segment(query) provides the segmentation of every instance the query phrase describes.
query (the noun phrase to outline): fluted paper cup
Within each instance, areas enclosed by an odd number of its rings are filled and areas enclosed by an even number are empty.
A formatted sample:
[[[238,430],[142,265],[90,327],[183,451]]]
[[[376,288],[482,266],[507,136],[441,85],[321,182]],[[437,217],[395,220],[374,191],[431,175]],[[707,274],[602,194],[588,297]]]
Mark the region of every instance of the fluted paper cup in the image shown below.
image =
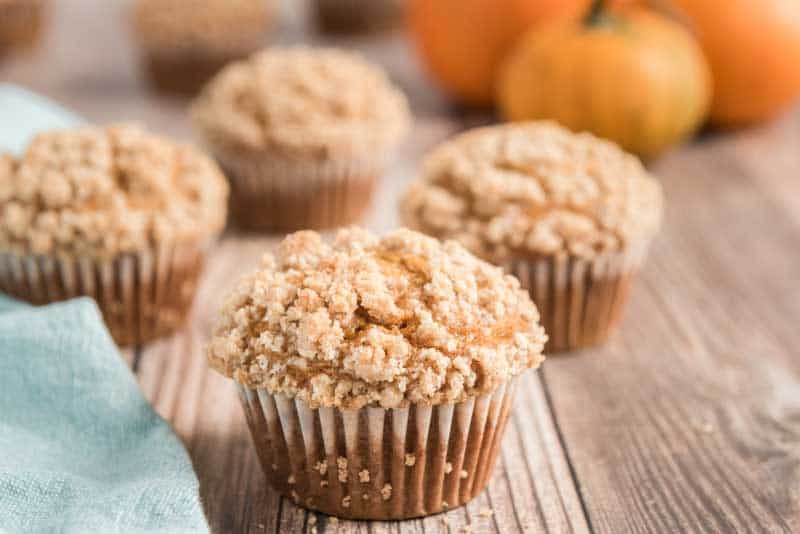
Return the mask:
[[[504,266],[505,270],[518,278],[523,286],[529,291],[541,315],[541,322],[549,337],[545,352],[566,351],[601,344],[606,340],[619,322],[633,281],[647,254],[647,244],[642,244],[620,253],[604,254],[591,259],[587,259],[566,255],[509,261]]]
[[[10,253],[0,253],[0,291],[34,304],[45,304],[86,295],[96,300],[111,333],[117,343],[123,345],[142,343],[172,332],[182,324],[192,303],[208,245],[182,245],[178,246],[162,246],[157,249],[135,253],[125,253],[108,260],[98,260],[85,257],[76,258],[41,255],[20,256]]]
[[[19,48],[27,48],[33,46],[39,39],[45,11],[48,2],[44,0],[13,0],[0,3],[0,57],[9,51]]]
[[[275,489],[301,506],[343,518],[391,520],[423,516],[440,512],[465,504],[484,489],[491,476],[515,394],[518,379],[513,379],[494,391],[459,403],[433,406],[412,405],[408,408],[388,409],[367,407],[359,409],[312,408],[302,401],[239,385],[239,393],[258,456],[269,482]]]
[[[208,55],[200,56],[187,52],[177,54],[173,51],[161,52],[154,50],[149,50],[144,53],[143,66],[154,88],[165,93],[174,93],[182,95],[194,95],[216,74],[227,64],[246,55],[250,52],[220,54],[216,56]]]
[[[231,183],[231,210],[236,220],[243,226],[254,230],[275,231],[292,231],[302,229],[325,229],[352,224],[361,219],[372,201],[378,178],[385,168],[387,158],[381,157],[319,161],[286,159],[265,153],[260,155],[244,154],[216,154]]]
[[[318,23],[324,31],[335,33],[357,33],[390,29],[400,25],[403,19],[404,7],[404,0],[315,0],[315,6]]]

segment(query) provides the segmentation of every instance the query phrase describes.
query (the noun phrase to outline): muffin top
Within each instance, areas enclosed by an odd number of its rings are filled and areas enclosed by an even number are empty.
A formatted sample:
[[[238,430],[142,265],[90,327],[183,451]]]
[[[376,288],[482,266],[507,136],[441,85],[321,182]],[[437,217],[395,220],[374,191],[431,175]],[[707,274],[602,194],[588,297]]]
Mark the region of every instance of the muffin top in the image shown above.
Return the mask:
[[[227,301],[207,353],[211,366],[242,384],[301,399],[314,406],[357,408],[370,405],[391,408],[413,403],[440,404],[460,401],[470,396],[489,391],[527,369],[537,367],[543,359],[541,353],[546,337],[540,325],[537,309],[516,279],[480,260],[453,241],[443,243],[409,230],[398,230],[380,239],[361,229],[342,230],[331,244],[325,243],[316,232],[306,231],[292,234],[281,243],[275,256],[266,255],[259,270],[241,281]]]
[[[141,251],[160,244],[173,244],[206,239],[221,231],[226,217],[227,183],[214,162],[196,149],[149,133],[131,124],[106,127],[88,127],[40,134],[32,141],[21,159],[16,160],[7,155],[0,157],[0,249],[18,254],[62,254],[108,258],[120,253]]]
[[[132,12],[135,31],[140,40],[141,45],[162,55],[174,54],[210,54],[247,53],[260,46],[272,15],[268,2],[264,0],[137,0]]]
[[[564,253],[584,257],[623,250],[632,244],[653,236],[659,228],[662,215],[662,194],[660,184],[645,169],[636,157],[626,153],[612,143],[585,133],[575,134],[551,122],[529,122],[474,129],[446,142],[431,153],[423,164],[423,177],[411,186],[401,204],[401,216],[406,225],[434,236],[456,239],[476,254],[496,263],[515,258]]]
[[[317,49],[298,47],[270,49],[256,54],[247,60],[229,65],[210,82],[192,106],[192,115],[195,123],[216,151],[269,151],[291,158],[331,159],[375,156],[375,151],[382,151],[395,145],[408,132],[410,116],[405,95],[391,84],[383,71],[356,54],[335,49]]]

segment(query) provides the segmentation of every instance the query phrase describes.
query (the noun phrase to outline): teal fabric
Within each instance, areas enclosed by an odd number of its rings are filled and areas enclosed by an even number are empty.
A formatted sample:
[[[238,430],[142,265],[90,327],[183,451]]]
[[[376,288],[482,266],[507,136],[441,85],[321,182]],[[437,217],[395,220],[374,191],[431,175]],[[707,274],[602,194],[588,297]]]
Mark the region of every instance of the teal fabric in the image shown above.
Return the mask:
[[[110,337],[93,300],[81,299],[39,307],[24,305],[0,296],[0,533],[133,533],[156,532],[181,533],[208,532],[191,463],[178,438],[142,397],[135,380]]]
[[[0,83],[0,151],[5,151],[15,155],[21,155],[30,140],[35,134],[45,130],[65,128],[85,123],[79,116],[42,97],[15,85]]]

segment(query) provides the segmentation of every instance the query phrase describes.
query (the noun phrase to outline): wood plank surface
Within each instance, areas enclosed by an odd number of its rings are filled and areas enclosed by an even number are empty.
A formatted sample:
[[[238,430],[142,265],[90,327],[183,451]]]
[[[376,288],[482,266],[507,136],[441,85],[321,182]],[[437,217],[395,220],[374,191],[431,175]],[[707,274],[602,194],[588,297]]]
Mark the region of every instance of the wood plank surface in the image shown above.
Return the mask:
[[[487,491],[467,506],[438,516],[403,522],[334,522],[320,514],[309,514],[268,489],[255,454],[231,383],[207,369],[203,354],[219,304],[233,279],[252,268],[279,238],[247,235],[230,228],[211,256],[188,325],[173,337],[123,352],[139,378],[143,392],[186,444],[199,478],[205,510],[214,532],[459,533],[469,526],[473,532],[603,532],[800,532],[800,229],[800,116],[795,114],[763,127],[733,134],[712,133],[652,164],[667,191],[668,221],[634,290],[621,331],[604,347],[548,359],[541,372],[527,376],[515,406],[496,471]],[[69,106],[96,123],[134,119],[161,133],[196,141],[185,115],[186,101],[152,94],[138,72],[136,54],[126,23],[124,2],[103,0],[57,0],[45,42],[37,52],[0,62],[0,79],[27,86]],[[315,34],[308,24],[306,1],[284,0],[285,17],[270,41],[322,43],[356,47],[383,64],[409,95],[417,118],[413,134],[386,178],[365,224],[378,232],[397,226],[395,204],[425,151],[457,130],[492,120],[488,115],[466,115],[451,109],[426,82],[402,33],[334,41]]]

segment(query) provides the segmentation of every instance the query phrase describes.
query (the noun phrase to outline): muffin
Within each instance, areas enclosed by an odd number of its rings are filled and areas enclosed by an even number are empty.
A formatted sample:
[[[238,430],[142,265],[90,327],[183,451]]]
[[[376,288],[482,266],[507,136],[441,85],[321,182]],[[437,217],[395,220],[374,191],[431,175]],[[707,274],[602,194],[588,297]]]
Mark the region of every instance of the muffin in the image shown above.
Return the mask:
[[[40,38],[46,4],[46,0],[0,0],[0,56],[10,51],[20,48],[26,48],[35,44]]]
[[[272,21],[273,0],[138,0],[133,9],[134,30],[142,50],[144,68],[156,88],[166,92],[193,95],[227,63],[247,56],[261,48],[267,31]]]
[[[191,304],[206,252],[225,224],[227,185],[215,163],[197,150],[148,133],[135,126],[88,127],[38,134],[19,160],[4,154],[0,159],[0,291],[38,305],[85,295],[96,300],[114,339],[121,345],[140,343],[170,332],[180,325]]]
[[[331,33],[359,33],[386,30],[400,25],[403,19],[405,4],[404,0],[315,0],[315,6],[317,22],[322,30]]]
[[[474,253],[516,275],[531,294],[542,315],[542,321],[550,340],[547,351],[560,351],[603,343],[619,320],[632,280],[644,261],[649,244],[659,228],[662,216],[662,192],[659,184],[636,159],[613,144],[585,133],[576,135],[550,122],[530,122],[474,129],[436,148],[425,160],[421,178],[411,186],[401,203],[401,217],[406,225],[436,237],[457,240]]]
[[[269,49],[225,68],[203,91],[192,107],[194,123],[221,164],[232,183],[232,211],[241,226],[254,230],[285,231],[328,228],[350,224],[360,219],[370,205],[378,178],[409,127],[409,109],[404,95],[389,82],[382,70],[354,54],[333,49],[298,48]]]
[[[365,519],[399,519],[436,513],[468,502],[484,488],[491,475],[521,373],[540,364],[546,336],[538,323],[538,311],[516,279],[473,256],[456,242],[441,242],[408,230],[399,230],[379,239],[365,231],[342,230],[330,245],[312,231],[297,232],[284,240],[275,256],[266,255],[260,269],[240,282],[228,300],[207,352],[211,366],[236,382],[257,452],[270,484],[298,504],[336,516]]]

